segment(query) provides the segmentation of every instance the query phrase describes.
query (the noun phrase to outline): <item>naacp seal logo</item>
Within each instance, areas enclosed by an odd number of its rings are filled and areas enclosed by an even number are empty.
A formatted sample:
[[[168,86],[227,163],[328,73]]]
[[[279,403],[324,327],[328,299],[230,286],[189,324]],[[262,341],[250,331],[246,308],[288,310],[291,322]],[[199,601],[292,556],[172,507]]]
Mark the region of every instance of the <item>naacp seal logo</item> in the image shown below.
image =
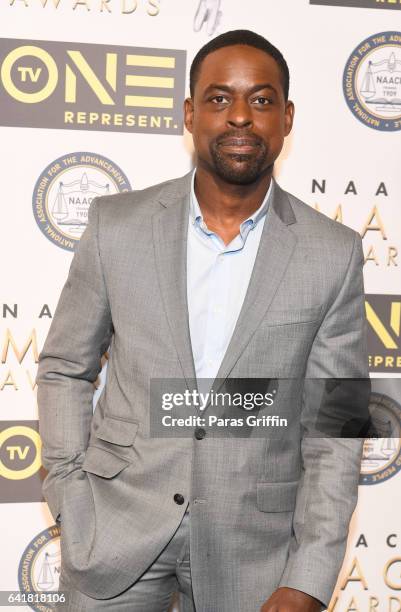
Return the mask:
[[[60,538],[60,528],[56,525],[42,531],[28,544],[23,553],[20,562],[18,572],[18,578],[20,591],[25,594],[58,591],[61,558],[59,542]],[[34,610],[42,612],[49,612],[55,610],[55,605],[50,603],[45,603],[37,601],[40,598],[36,598],[36,603],[29,603],[30,607]]]
[[[73,251],[87,225],[88,211],[91,202],[95,197],[110,194],[129,191],[131,187],[127,177],[117,165],[107,158],[94,153],[84,152],[79,152],[66,155],[55,160],[47,166],[38,179],[35,186],[33,196],[33,210],[36,221],[43,234],[53,243],[66,250]]]
[[[357,119],[369,127],[383,131],[392,131],[401,130],[401,32],[389,31],[374,35],[364,40],[354,49],[347,62],[343,77],[343,86],[345,98],[348,106]]]
[[[365,440],[364,445],[361,466],[360,484],[367,485],[376,484],[387,480],[395,475],[401,468],[401,407],[395,400],[384,394],[372,392],[370,402],[369,408],[375,422],[378,424],[383,437],[377,438],[369,438]]]

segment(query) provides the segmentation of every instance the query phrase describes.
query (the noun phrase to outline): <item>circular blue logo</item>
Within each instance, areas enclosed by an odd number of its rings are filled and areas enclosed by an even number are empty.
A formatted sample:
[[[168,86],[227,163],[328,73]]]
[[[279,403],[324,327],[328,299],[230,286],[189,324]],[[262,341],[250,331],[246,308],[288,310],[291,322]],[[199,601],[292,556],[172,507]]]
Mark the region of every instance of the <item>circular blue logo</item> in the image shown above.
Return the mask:
[[[51,242],[68,251],[73,251],[87,225],[88,211],[91,202],[95,197],[130,191],[131,187],[128,179],[119,166],[106,157],[91,152],[75,152],[63,156],[50,163],[41,174],[36,183],[33,194],[33,211],[35,219],[41,231]]]
[[[61,558],[59,542],[60,538],[60,529],[57,524],[38,533],[33,540],[28,544],[23,553],[19,564],[18,573],[18,578],[19,588],[27,605],[37,612],[53,612],[55,608],[55,601],[51,593],[58,591]]]
[[[401,470],[401,406],[392,398],[384,394],[373,392],[371,393],[369,409],[373,417],[373,421],[379,425],[379,430],[388,437],[372,438],[365,439],[363,453],[361,464],[360,485],[369,485],[378,484],[391,478]]]
[[[365,125],[373,129],[384,131],[394,131],[401,130],[401,32],[393,31],[388,31],[373,35],[360,42],[349,57],[344,70],[343,79],[343,90],[347,104],[354,116]]]

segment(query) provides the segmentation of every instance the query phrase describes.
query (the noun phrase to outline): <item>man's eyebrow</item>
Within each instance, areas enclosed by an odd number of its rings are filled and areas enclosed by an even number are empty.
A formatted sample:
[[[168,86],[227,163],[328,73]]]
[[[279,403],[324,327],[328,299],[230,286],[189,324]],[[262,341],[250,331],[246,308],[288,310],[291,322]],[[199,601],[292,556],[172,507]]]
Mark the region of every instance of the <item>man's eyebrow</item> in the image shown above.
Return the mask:
[[[269,89],[275,93],[277,93],[277,91],[275,87],[269,83],[265,83],[263,84],[258,84],[253,87],[250,89],[250,93],[254,93],[257,91],[259,91],[265,89]]]
[[[228,92],[226,93],[230,93],[234,90],[230,86],[216,83],[212,83],[205,89],[204,94],[205,96],[209,93],[214,90],[218,90]],[[260,84],[256,84],[249,89],[248,93],[251,94],[264,89],[269,89],[275,93],[278,93],[275,87],[269,83],[262,83]]]
[[[216,89],[223,91],[230,92],[233,90],[228,86],[224,85],[215,83],[211,83],[213,84],[208,85],[204,92],[206,94],[213,90],[217,90]]]

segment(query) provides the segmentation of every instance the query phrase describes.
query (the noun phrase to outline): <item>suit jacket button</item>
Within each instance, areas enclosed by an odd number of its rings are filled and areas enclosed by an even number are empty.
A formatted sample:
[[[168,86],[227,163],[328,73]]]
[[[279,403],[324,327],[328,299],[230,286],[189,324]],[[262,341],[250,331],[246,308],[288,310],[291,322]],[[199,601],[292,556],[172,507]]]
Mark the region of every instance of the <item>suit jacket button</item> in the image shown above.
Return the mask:
[[[201,440],[206,436],[206,432],[205,429],[201,428],[197,428],[194,433],[195,437],[197,440]]]
[[[174,495],[174,500],[177,505],[182,505],[184,502],[185,501],[183,495],[182,495],[178,493]]]

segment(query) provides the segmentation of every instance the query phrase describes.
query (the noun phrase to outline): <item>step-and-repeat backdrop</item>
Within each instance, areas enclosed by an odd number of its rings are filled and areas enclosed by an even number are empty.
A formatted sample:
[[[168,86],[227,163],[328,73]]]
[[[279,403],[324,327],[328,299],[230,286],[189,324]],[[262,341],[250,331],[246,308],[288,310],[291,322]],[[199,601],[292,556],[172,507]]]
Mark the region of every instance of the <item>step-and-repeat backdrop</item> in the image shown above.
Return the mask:
[[[192,139],[183,131],[182,104],[188,89],[188,69],[196,50],[212,37],[229,29],[248,28],[259,32],[283,51],[291,70],[291,96],[296,106],[296,123],[275,170],[280,184],[328,216],[359,231],[364,241],[366,312],[369,323],[370,374],[377,379],[373,399],[389,427],[389,438],[366,441],[361,470],[359,500],[351,528],[346,556],[330,608],[336,612],[401,612],[401,446],[397,428],[400,422],[401,344],[401,0],[82,0],[0,0],[0,114],[2,213],[1,221],[0,434],[0,491],[1,557],[0,590],[20,590],[24,595],[57,589],[60,563],[59,534],[41,494],[42,472],[35,383],[38,357],[76,246],[86,226],[88,206],[94,196],[137,189],[186,173],[192,162]],[[30,604],[33,610],[50,610],[46,604]]]

